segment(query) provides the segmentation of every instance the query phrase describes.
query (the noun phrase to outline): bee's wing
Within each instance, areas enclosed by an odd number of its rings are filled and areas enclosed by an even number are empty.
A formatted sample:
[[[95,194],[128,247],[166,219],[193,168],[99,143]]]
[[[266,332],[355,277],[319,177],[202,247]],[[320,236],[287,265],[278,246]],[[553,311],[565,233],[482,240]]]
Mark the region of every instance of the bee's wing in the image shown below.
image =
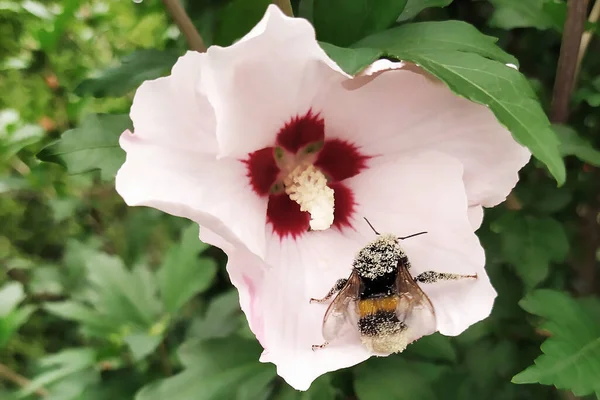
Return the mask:
[[[329,306],[323,318],[322,333],[325,340],[329,342],[336,338],[343,327],[348,321],[351,312],[356,311],[350,307],[354,307],[355,303],[358,298],[360,287],[360,277],[353,271],[345,285],[340,291]]]
[[[437,330],[435,312],[430,300],[414,280],[406,266],[399,264],[396,286],[400,298],[396,309],[396,313],[399,321],[404,322],[408,328],[406,332],[407,338],[407,342],[409,343],[423,336],[431,334]]]

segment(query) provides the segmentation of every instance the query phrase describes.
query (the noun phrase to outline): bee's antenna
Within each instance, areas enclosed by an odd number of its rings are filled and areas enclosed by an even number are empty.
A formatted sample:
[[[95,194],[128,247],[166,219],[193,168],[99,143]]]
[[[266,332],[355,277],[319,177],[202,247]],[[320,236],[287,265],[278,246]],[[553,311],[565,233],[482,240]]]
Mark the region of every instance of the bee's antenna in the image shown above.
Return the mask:
[[[398,237],[399,240],[402,240],[414,237],[420,235],[428,233],[429,232],[424,231],[422,232],[416,233],[408,236],[402,237]]]
[[[375,229],[372,225],[368,220],[366,217],[363,217],[367,223],[376,235],[380,235],[381,234],[377,231]]]

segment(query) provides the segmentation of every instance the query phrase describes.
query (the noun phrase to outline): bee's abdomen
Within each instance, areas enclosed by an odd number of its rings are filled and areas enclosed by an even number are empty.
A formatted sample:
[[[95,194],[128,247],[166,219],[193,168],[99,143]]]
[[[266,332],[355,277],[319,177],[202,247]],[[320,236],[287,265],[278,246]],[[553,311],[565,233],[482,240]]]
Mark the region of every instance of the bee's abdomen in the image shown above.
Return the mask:
[[[358,327],[361,335],[370,336],[387,335],[397,333],[404,329],[404,324],[398,320],[396,313],[396,309],[399,300],[397,296],[387,296],[378,298],[371,298],[359,301],[358,306],[359,316]]]

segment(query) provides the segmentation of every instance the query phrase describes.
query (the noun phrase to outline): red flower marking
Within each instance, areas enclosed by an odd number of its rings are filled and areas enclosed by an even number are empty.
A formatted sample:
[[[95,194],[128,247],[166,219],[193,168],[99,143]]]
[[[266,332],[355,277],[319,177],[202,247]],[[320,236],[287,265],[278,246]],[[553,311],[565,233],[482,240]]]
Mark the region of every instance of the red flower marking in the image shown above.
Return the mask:
[[[315,166],[322,170],[328,177],[334,181],[340,181],[354,176],[366,168],[366,162],[370,157],[360,153],[358,147],[351,143],[338,139],[333,139],[326,141],[318,156]]]
[[[328,186],[334,190],[334,219],[333,226],[339,229],[346,227],[352,227],[350,220],[352,215],[354,214],[356,205],[353,192],[341,182],[332,182]]]
[[[308,231],[309,227],[310,215],[306,212],[300,211],[300,205],[289,198],[287,194],[283,193],[269,196],[267,212],[267,220],[272,226],[275,233],[282,239],[288,236],[296,238]]]
[[[278,133],[276,139],[277,144],[290,152],[295,153],[303,147],[311,143],[322,141],[324,138],[324,120],[317,114],[313,114],[310,109],[303,117],[297,116],[291,119]]]
[[[248,170],[247,175],[250,179],[250,182],[253,189],[259,196],[264,196],[268,194],[279,173],[279,169],[276,164],[273,153],[273,147],[267,147],[249,154],[248,159],[243,161],[246,163]]]
[[[319,154],[314,165],[325,173],[329,180],[328,186],[334,190],[334,219],[333,226],[339,229],[347,227],[352,227],[351,220],[356,208],[354,193],[342,181],[356,175],[367,167],[366,163],[370,156],[363,155],[357,146],[344,140],[336,139],[324,141],[324,120],[310,110],[302,117],[296,116],[286,123],[276,137],[276,145],[282,147],[287,151],[295,154],[309,144],[324,142],[323,148],[314,150]],[[282,239],[286,237],[298,238],[309,230],[310,214],[300,210],[299,204],[292,200],[284,193],[271,194],[271,189],[276,182],[281,179],[280,172],[275,160],[273,147],[268,147],[249,154],[248,159],[243,161],[247,167],[247,176],[254,191],[261,197],[268,196],[267,221],[272,227],[274,233]]]

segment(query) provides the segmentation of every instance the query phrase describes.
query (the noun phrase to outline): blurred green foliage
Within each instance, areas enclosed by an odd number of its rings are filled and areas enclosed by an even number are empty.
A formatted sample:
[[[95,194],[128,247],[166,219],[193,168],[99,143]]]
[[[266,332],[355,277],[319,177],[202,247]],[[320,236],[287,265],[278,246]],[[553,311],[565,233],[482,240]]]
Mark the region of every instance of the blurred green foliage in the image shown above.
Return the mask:
[[[359,366],[320,377],[307,392],[296,392],[276,376],[274,365],[259,363],[260,347],[248,327],[226,274],[224,254],[197,241],[197,227],[151,209],[126,207],[114,190],[113,177],[124,156],[114,141],[131,122],[126,118],[135,88],[144,80],[165,75],[187,45],[158,0],[131,1],[115,0],[0,1],[0,263],[0,399],[133,400],[241,399],[308,400],[335,399],[559,399],[600,394],[600,311],[598,278],[600,249],[600,40],[594,36],[581,67],[569,125],[553,126],[556,153],[565,157],[567,182],[560,188],[538,160],[533,160],[521,173],[520,185],[503,205],[488,211],[479,234],[486,250],[488,271],[499,294],[492,316],[455,338],[434,335],[421,339],[400,355],[371,359]],[[385,53],[413,60],[432,70],[447,64],[448,58],[423,54],[437,47],[436,34],[453,40],[443,50],[464,64],[474,57],[482,63],[513,62],[515,56],[546,111],[549,107],[566,9],[564,2],[546,0],[428,1],[382,1],[365,15],[365,0],[292,2],[296,13],[313,21],[326,51],[352,73]],[[188,0],[187,10],[208,44],[228,45],[241,36],[261,17],[268,1]],[[525,142],[545,130],[534,101],[519,105],[518,93],[491,95],[515,116],[519,107],[536,115],[515,135]],[[448,21],[429,31],[431,23],[399,28],[373,36],[351,49],[339,48],[414,16],[417,21],[464,20],[486,34],[500,38],[496,45],[467,24]],[[560,164],[552,154],[545,161],[560,180]],[[465,84],[447,77],[449,86]],[[476,84],[483,78],[473,75],[468,80]],[[481,100],[482,93],[474,91],[472,98]],[[464,45],[477,47],[465,53]],[[402,40],[404,34],[417,41]]]

